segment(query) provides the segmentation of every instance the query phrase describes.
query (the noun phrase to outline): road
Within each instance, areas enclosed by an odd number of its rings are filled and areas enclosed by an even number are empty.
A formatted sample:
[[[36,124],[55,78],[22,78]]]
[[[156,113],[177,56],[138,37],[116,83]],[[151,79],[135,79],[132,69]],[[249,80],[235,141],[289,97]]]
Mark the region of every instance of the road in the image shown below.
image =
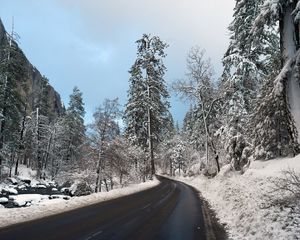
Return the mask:
[[[206,203],[199,198],[199,193],[191,187],[183,183],[160,177],[161,182],[158,186],[132,195],[92,205],[56,215],[0,229],[0,240],[16,240],[20,239],[41,240],[101,240],[105,239],[116,240],[122,239],[135,240],[143,239],[168,240],[190,240],[194,239],[207,240],[218,240],[226,239],[226,234],[223,228],[217,222],[212,211],[208,208]]]

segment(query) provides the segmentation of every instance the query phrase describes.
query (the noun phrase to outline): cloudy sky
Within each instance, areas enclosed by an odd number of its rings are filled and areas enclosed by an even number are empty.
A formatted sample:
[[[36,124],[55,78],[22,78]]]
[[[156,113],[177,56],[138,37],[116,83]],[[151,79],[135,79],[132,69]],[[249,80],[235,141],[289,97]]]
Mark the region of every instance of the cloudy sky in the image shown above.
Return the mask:
[[[168,55],[165,61],[168,71],[166,75],[167,84],[184,76],[186,55],[189,49],[196,45],[206,49],[206,55],[211,58],[216,73],[214,78],[218,78],[222,70],[221,59],[228,44],[228,33],[227,28],[232,19],[234,0],[78,0],[0,0],[0,16],[7,29],[11,29],[12,15],[15,20],[15,30],[21,37],[19,41],[21,47],[31,62],[39,69],[41,73],[49,78],[50,82],[61,95],[64,102],[68,104],[68,97],[76,84],[83,93],[87,114],[86,118],[87,122],[91,121],[92,111],[106,98],[119,97],[122,106],[126,102],[128,86],[128,70],[135,60],[136,48],[135,42],[144,32],[159,36],[170,45],[167,51]],[[173,117],[181,123],[187,109],[188,103],[183,104],[173,95],[171,101]]]

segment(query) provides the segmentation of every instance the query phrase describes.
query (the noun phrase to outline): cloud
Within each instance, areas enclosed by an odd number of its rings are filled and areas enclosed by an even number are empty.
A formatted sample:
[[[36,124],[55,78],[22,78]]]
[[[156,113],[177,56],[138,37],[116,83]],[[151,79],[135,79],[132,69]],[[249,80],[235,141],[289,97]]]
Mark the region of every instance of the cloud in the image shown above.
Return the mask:
[[[77,85],[84,93],[87,111],[90,116],[94,109],[105,98],[119,97],[121,104],[125,104],[128,85],[128,71],[136,56],[136,46],[135,41],[144,33],[150,33],[159,36],[171,46],[167,50],[168,55],[165,61],[168,70],[166,76],[167,83],[184,76],[186,55],[189,49],[196,45],[206,49],[207,57],[211,58],[218,77],[222,70],[221,59],[228,44],[227,26],[230,22],[235,0],[45,0],[41,1],[33,0],[15,0],[13,1],[3,1],[0,12],[5,21],[10,23],[11,16],[15,15],[17,31],[22,36],[21,45],[29,58],[42,72],[50,78],[50,82],[62,95],[66,102],[73,86]],[[176,119],[183,120],[185,108],[172,98],[172,109]]]

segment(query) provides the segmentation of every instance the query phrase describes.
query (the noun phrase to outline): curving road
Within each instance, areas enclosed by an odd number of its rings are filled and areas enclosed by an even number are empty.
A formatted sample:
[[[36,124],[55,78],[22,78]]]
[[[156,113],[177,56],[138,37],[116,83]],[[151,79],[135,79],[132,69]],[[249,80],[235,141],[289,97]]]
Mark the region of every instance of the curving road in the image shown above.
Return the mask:
[[[208,208],[206,203],[199,198],[199,193],[191,187],[183,183],[159,177],[161,182],[158,186],[132,195],[96,204],[45,218],[0,229],[0,240],[7,240],[27,239],[34,240],[101,240],[108,239],[117,240],[122,239],[137,240],[141,239],[170,240],[190,240],[195,239],[206,240],[218,240],[226,239],[226,232],[217,222],[212,211]]]

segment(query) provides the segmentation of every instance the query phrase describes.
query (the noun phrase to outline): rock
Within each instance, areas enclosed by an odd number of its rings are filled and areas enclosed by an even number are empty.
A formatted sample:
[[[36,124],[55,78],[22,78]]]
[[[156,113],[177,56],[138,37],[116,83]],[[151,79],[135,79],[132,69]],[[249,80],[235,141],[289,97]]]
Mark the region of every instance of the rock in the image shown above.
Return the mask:
[[[69,194],[70,193],[70,189],[66,187],[62,188],[60,191],[62,192],[60,193]]]
[[[20,190],[22,190],[26,189],[26,185],[19,185],[17,188]]]
[[[18,183],[18,182],[15,178],[11,177],[6,179],[8,180],[8,181],[14,185],[17,185]]]
[[[30,185],[31,183],[31,179],[24,177],[20,176],[18,177],[20,181],[26,184]]]
[[[70,198],[70,196],[60,195],[51,195],[50,194],[49,199],[60,199],[69,200]]]
[[[0,204],[3,204],[8,203],[9,199],[8,201],[8,198],[4,197],[0,197]]]
[[[58,185],[54,182],[56,181],[49,181],[48,184],[50,187],[56,187]]]
[[[49,84],[45,85],[48,87],[44,87],[45,83],[44,79],[41,73],[31,64],[22,51],[20,51],[18,62],[24,61],[24,65],[25,67],[24,72],[24,76],[26,76],[22,81],[18,81],[17,84],[16,89],[22,98],[23,99],[32,99],[29,101],[27,101],[27,111],[31,113],[35,107],[34,103],[37,101],[37,97],[41,94],[46,94],[47,98],[47,108],[49,112],[49,116],[51,116],[50,120],[52,120],[59,116],[61,116],[65,113],[65,109],[60,97],[60,96],[53,87]],[[0,18],[0,48],[2,48],[8,44],[9,44],[9,39],[6,34],[6,31],[2,22]],[[14,40],[12,43],[18,45]]]
[[[18,193],[18,191],[16,189],[7,187],[4,187],[2,190],[2,192],[5,192],[11,194],[17,195]]]
[[[72,182],[68,180],[68,181],[65,182],[59,187],[64,188],[70,188],[72,186]]]
[[[13,202],[15,206],[21,207],[26,206],[26,204],[29,202],[22,200],[16,200]]]
[[[72,185],[70,193],[71,196],[83,196],[88,195],[93,193],[93,191],[91,187],[85,182],[79,182],[79,183]]]
[[[36,188],[44,189],[48,188],[43,184],[38,184],[37,183]]]
[[[0,205],[0,209],[5,208],[1,203]]]
[[[51,191],[58,191],[58,189],[56,188],[52,188]]]

